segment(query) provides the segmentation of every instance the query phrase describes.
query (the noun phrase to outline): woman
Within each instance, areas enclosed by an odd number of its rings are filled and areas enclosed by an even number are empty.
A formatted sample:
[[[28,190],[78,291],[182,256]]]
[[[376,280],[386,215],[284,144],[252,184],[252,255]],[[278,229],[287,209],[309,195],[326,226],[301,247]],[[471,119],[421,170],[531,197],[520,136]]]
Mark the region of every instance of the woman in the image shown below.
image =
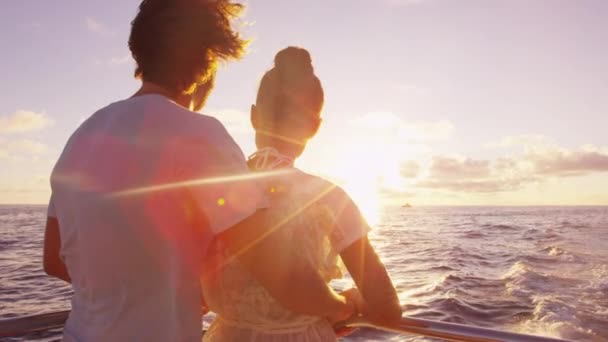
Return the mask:
[[[384,267],[367,238],[369,227],[356,206],[344,191],[327,180],[304,173],[293,166],[295,159],[301,155],[308,140],[316,134],[321,122],[320,115],[324,99],[321,83],[314,73],[309,53],[302,48],[289,47],[276,54],[274,67],[264,75],[259,88],[256,103],[251,109],[251,121],[256,132],[256,143],[258,150],[249,159],[250,169],[257,171],[283,170],[278,177],[269,182],[268,189],[275,206],[283,207],[284,223],[278,227],[267,227],[270,231],[278,228],[290,243],[275,249],[277,259],[288,250],[300,252],[316,267],[327,282],[342,276],[338,260],[342,260],[357,286],[357,290],[350,290],[346,293],[356,304],[358,312],[374,323],[388,325],[400,320],[401,312],[397,295]],[[207,267],[202,283],[204,295],[210,309],[218,315],[205,335],[204,341],[335,341],[336,337],[329,318],[303,315],[284,309],[237,261],[229,260],[220,243],[215,243],[211,253],[216,267]],[[269,269],[284,286],[290,287],[290,279],[285,279],[283,270]]]

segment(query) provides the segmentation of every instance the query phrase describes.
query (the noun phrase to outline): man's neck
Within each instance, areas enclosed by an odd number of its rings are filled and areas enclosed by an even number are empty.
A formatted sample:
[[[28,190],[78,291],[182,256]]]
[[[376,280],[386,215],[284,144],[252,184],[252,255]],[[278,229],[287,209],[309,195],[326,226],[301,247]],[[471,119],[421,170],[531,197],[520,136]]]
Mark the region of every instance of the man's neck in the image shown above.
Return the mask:
[[[176,95],[171,93],[161,86],[151,82],[143,81],[139,90],[131,97],[135,97],[148,94],[157,94],[166,97],[181,106],[185,108],[190,109],[191,105],[191,96],[184,94],[180,94]]]

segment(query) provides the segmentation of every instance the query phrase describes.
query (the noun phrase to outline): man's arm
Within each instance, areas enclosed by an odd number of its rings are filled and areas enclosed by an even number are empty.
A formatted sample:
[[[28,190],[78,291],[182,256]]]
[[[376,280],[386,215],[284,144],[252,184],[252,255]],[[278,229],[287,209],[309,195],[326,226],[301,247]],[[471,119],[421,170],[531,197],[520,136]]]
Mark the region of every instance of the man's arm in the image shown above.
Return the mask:
[[[69,275],[66,267],[60,256],[61,240],[58,220],[54,217],[47,217],[47,221],[45,229],[43,257],[43,268],[46,273],[51,276],[56,277],[69,283],[71,283],[71,279]]]
[[[218,120],[207,119],[199,119],[201,129],[194,129],[197,133],[182,146],[176,146],[173,159],[177,179],[184,180],[207,178],[213,180],[203,185],[194,185],[187,187],[188,197],[192,199],[196,210],[203,216],[215,238],[225,246],[273,297],[287,308],[295,312],[338,319],[342,316],[350,316],[355,306],[343,296],[337,294],[328,287],[316,269],[300,256],[293,254],[281,233],[283,229],[274,229],[270,227],[280,227],[280,222],[286,216],[284,212],[276,215],[272,209],[258,210],[266,195],[259,180],[248,180],[252,175],[249,171],[244,155],[236,143]],[[239,223],[234,224],[236,218],[246,218]],[[239,181],[233,179],[246,176]],[[210,142],[208,135],[214,136]]]
[[[352,302],[347,302],[346,298],[336,293],[327,285],[318,272],[303,256],[294,255],[288,242],[284,240],[281,227],[282,215],[273,215],[270,209],[261,209],[241,222],[221,233],[217,237],[229,251],[269,292],[274,297],[289,310],[304,314],[327,317],[334,321],[340,321],[348,318],[354,313],[354,306]]]

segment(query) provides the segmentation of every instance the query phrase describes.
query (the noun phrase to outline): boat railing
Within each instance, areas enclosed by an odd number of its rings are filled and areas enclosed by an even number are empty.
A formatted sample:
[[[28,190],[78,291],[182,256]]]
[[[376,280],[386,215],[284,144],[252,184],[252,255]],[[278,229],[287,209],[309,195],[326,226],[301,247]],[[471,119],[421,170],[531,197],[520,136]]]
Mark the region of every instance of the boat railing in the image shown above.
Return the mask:
[[[448,341],[477,342],[567,342],[567,340],[497,330],[460,324],[436,321],[416,318],[404,317],[396,326],[380,326],[372,324],[361,318],[356,318],[344,324],[350,327],[363,327],[387,331],[399,334],[419,335],[441,339]],[[56,312],[4,319],[0,319],[0,338],[24,336],[28,334],[61,328],[69,316],[69,310]]]
[[[0,338],[13,337],[18,337],[33,333],[41,332],[61,328],[63,327],[69,315],[70,310],[62,311],[33,315],[12,318],[0,319]]]

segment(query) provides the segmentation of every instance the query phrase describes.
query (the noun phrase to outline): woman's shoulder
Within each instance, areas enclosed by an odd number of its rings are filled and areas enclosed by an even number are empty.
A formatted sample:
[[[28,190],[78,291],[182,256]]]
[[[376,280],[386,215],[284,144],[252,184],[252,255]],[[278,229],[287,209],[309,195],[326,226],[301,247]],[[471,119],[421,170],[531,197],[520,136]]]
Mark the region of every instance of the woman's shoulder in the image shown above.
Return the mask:
[[[336,183],[321,176],[308,173],[298,169],[296,169],[297,172],[294,178],[294,184],[305,192],[311,193],[319,198],[320,201],[328,200],[332,202],[340,200],[345,201],[343,200],[351,201],[351,199],[347,192],[340,186]]]

